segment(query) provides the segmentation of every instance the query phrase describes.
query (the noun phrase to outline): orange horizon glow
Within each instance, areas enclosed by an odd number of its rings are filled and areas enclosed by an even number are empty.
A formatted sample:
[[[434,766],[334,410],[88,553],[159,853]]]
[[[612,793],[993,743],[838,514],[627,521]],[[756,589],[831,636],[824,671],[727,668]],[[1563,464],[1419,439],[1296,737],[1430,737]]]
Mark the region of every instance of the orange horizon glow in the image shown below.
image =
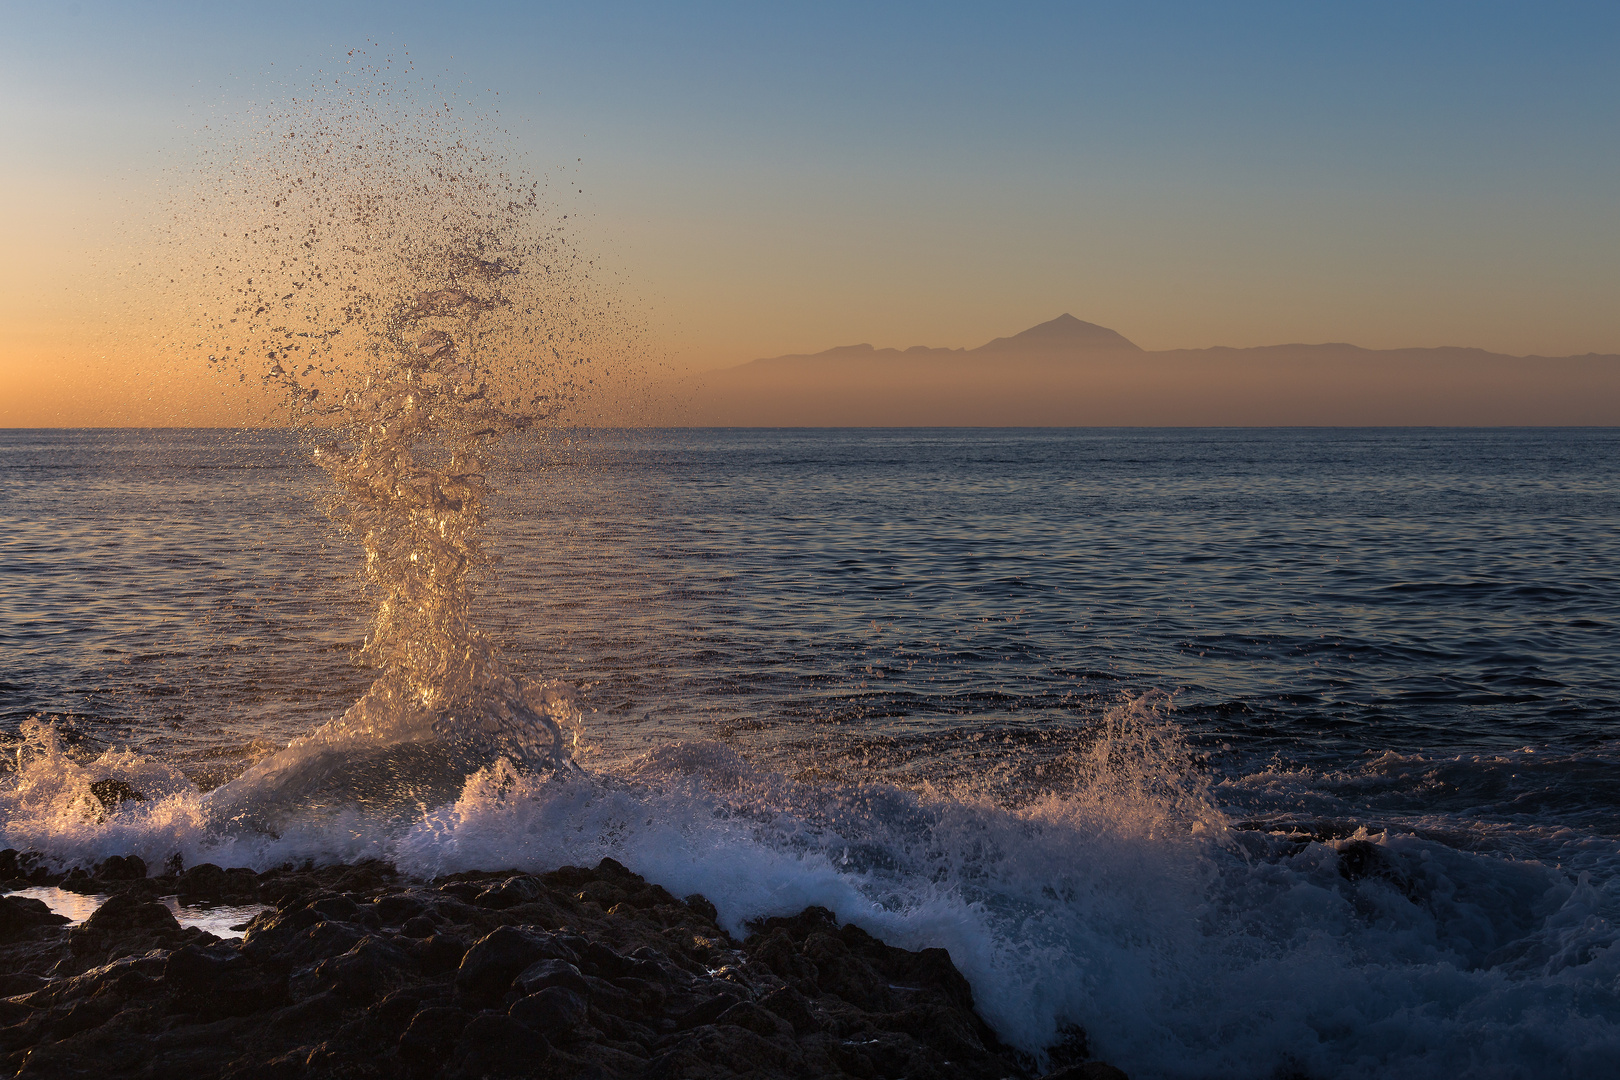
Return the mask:
[[[1150,352],[1342,341],[1377,350],[1458,346],[1512,356],[1620,355],[1620,230],[1607,13],[1559,9],[1527,21],[1503,9],[1188,8],[1171,21],[1141,11],[941,9],[924,26],[902,11],[868,12],[860,35],[841,16],[760,12],[746,19],[644,8],[620,21],[582,10],[389,9],[390,37],[376,36],[377,12],[326,10],[280,25],[227,10],[206,21],[90,1],[73,12],[42,6],[15,10],[0,49],[0,132],[9,158],[0,178],[0,427],[274,424],[274,407],[254,387],[222,383],[174,332],[196,319],[167,281],[177,224],[193,212],[184,183],[233,160],[230,136],[321,90],[337,93],[367,62],[448,119],[495,116],[503,154],[541,182],[544,201],[638,329],[613,360],[648,370],[635,414],[678,422],[680,411],[647,400],[754,360],[868,342],[880,348],[973,348],[1065,313],[1115,329]]]

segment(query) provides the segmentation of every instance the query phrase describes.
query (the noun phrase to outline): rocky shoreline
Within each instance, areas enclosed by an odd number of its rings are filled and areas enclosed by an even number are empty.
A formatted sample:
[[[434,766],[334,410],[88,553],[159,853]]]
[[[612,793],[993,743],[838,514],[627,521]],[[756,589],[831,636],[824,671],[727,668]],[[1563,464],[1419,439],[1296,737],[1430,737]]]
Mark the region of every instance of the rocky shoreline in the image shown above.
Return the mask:
[[[171,864],[153,877],[139,858],[111,858],[90,870],[51,873],[37,856],[0,851],[0,890],[46,885],[110,898],[78,927],[34,898],[0,895],[0,1075],[24,1077],[240,1078],[244,1080],[399,1077],[657,1078],[1033,1078],[1038,1062],[1001,1042],[975,1011],[971,989],[943,949],[898,950],[816,906],[791,917],[759,920],[740,943],[717,925],[715,908],[700,895],[679,899],[608,858],[592,869],[564,867],[539,875],[515,871],[462,873],[430,881],[410,880],[385,863],[252,870]],[[266,903],[237,941],[179,924],[160,896],[192,903]],[[1084,1032],[1072,1028],[1048,1053],[1049,1080],[1124,1080],[1123,1072],[1089,1058]]]

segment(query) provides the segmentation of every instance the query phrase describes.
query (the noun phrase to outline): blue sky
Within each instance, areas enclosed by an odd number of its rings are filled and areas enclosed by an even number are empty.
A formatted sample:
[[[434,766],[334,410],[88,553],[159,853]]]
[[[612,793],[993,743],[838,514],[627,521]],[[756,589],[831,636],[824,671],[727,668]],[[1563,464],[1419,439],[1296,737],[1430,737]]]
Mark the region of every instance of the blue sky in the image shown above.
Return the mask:
[[[13,247],[38,252],[69,231],[82,246],[142,196],[202,123],[296,91],[341,66],[349,48],[410,58],[419,73],[502,118],[527,166],[543,174],[672,351],[700,366],[853,342],[970,346],[1066,311],[1115,328],[1150,348],[1344,339],[1372,346],[1467,344],[1518,353],[1620,352],[1614,300],[1620,269],[1620,4],[1470,3],[766,5],[320,4],[5,4],[0,69]],[[73,260],[42,257],[23,275],[13,249],[1,324],[36,316]]]

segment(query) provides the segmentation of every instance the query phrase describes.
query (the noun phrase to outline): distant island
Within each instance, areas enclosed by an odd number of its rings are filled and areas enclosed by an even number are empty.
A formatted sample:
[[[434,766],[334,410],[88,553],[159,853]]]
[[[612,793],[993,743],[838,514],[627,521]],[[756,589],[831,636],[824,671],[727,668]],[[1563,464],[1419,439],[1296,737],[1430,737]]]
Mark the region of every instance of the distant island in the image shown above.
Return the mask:
[[[1465,347],[1371,350],[1343,343],[1147,351],[1110,329],[1066,315],[971,349],[836,347],[821,353],[767,358],[685,380],[668,396],[677,404],[653,421],[686,426],[1202,426],[1295,425],[1620,425],[1620,355],[1518,358]]]

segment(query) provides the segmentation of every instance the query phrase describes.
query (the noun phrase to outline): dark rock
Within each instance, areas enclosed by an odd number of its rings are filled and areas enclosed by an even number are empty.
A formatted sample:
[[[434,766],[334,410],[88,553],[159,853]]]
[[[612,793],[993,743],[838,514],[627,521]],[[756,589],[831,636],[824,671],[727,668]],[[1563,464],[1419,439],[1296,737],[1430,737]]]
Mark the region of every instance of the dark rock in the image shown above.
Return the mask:
[[[259,962],[275,965],[285,970],[304,967],[348,952],[366,936],[360,928],[342,922],[321,920],[293,934],[278,948],[265,947],[263,937],[258,943],[260,948],[250,948],[245,935],[243,948]]]
[[[1001,1072],[988,1061],[970,1062],[944,1059],[916,1040],[896,1032],[881,1031],[863,1033],[859,1039],[843,1041],[835,1049],[833,1055],[843,1070],[857,1074],[888,1076],[989,1076]],[[946,1069],[941,1068],[947,1061],[951,1067]]]
[[[645,885],[638,889],[630,892],[627,902],[637,909],[646,910],[664,906],[672,906],[680,902],[661,886],[655,885]]]
[[[91,783],[89,787],[91,794],[95,796],[107,812],[115,810],[126,801],[144,801],[146,796],[123,781],[112,778],[108,778]]]
[[[22,972],[0,974],[0,998],[12,997],[33,992],[47,985],[49,980],[40,975]]]
[[[473,1018],[464,1029],[453,1053],[453,1063],[447,1075],[458,1078],[527,1077],[535,1075],[551,1054],[551,1048],[544,1036],[505,1015],[486,1013]]]
[[[595,869],[595,873],[598,877],[615,880],[622,885],[632,884],[640,885],[645,883],[645,879],[610,857],[604,857]]]
[[[762,938],[750,938],[746,945],[751,956],[765,965],[784,981],[808,995],[819,995],[819,967],[801,953],[796,943],[785,928],[777,927]]]
[[[314,874],[284,866],[258,875],[258,879],[261,901],[280,907],[290,901],[308,902],[324,886],[324,882]]]
[[[17,854],[15,877],[26,881],[32,885],[54,885],[62,880],[63,875],[51,872],[48,860],[41,852],[29,851]]]
[[[338,895],[324,897],[309,905],[309,908],[328,919],[344,921],[349,921],[359,914],[359,906],[345,896]]]
[[[0,896],[0,941],[9,940],[40,927],[65,925],[72,920],[56,914],[42,901],[34,898],[9,896]]]
[[[290,904],[279,910],[262,912],[250,920],[244,933],[242,948],[261,963],[276,963],[280,954],[299,933],[318,923],[325,921],[321,914],[305,906]]]
[[[82,870],[77,868],[72,871],[59,883],[58,887],[64,890],[90,896],[105,894],[114,891],[112,883],[102,881],[89,875]]]
[[[633,977],[621,977],[611,980],[611,984],[617,989],[626,993],[640,1009],[656,1012],[662,1009],[673,988],[666,982],[656,982]]]
[[[470,904],[488,887],[474,882],[459,881],[445,884],[440,886],[439,890],[442,894]]]
[[[0,1000],[0,1075],[254,1078],[258,1080],[536,1076],[563,1078],[880,1077],[986,1080],[1029,1076],[1031,1060],[1002,1045],[972,1009],[972,993],[944,950],[896,950],[821,908],[758,923],[742,949],[695,904],[683,904],[608,859],[593,869],[566,868],[540,878],[515,872],[455,875],[432,886],[396,883],[388,866],[285,867],[252,878],[277,907],[252,918],[240,946],[177,925],[166,908],[137,898],[185,878],[127,886],[82,927],[67,933],[44,906],[0,897],[0,913],[28,923],[17,940],[0,946],[0,991],[23,995]],[[1068,1035],[1047,1052],[1052,1069],[1083,1069],[1086,1080],[1119,1080],[1118,1074],[1085,1059],[1085,1039]],[[224,890],[235,872],[204,865],[187,872],[197,891]],[[607,896],[610,887],[630,897],[607,912],[570,894]],[[349,879],[381,884],[340,890]],[[520,903],[493,899],[508,887]]]
[[[628,893],[622,888],[610,881],[594,880],[584,884],[576,894],[577,899],[596,903],[605,909],[613,906],[627,899]]]
[[[821,1026],[810,1008],[808,1000],[800,993],[790,987],[784,987],[760,998],[759,1005],[789,1023],[795,1032],[802,1035],[819,1031]]]
[[[160,981],[166,962],[166,955],[161,951],[154,951],[143,955],[123,957],[101,966],[87,969],[82,973],[51,979],[28,997],[29,1004],[39,1007],[48,1007],[92,997],[104,993],[122,994],[149,990]]]
[[[258,884],[258,876],[252,869],[244,867],[234,867],[226,869],[226,883],[220,896],[223,901],[234,903],[254,902],[260,900],[260,892]]]
[[[450,934],[436,933],[411,947],[410,952],[428,975],[436,975],[456,971],[459,967],[468,951],[468,945],[460,938]]]
[[[786,1044],[766,1038],[744,1027],[729,1024],[703,1026],[673,1038],[668,1046],[647,1066],[649,1076],[698,1080],[715,1076],[788,1077],[813,1074],[804,1069],[802,1055]],[[869,1068],[855,1075],[876,1077],[879,1073]]]
[[[282,968],[297,968],[338,957],[359,944],[366,934],[358,926],[327,920],[323,920],[299,932],[270,958]]]
[[[698,974],[705,969],[693,968],[691,958],[680,954],[673,956],[660,949],[643,945],[628,954],[632,962],[631,973],[636,977],[655,981],[662,980],[684,983],[691,975]]]
[[[497,925],[520,922],[522,920],[503,918],[491,920],[488,912],[461,901],[452,896],[445,895],[436,898],[424,915],[437,924],[444,923],[483,926],[487,929]]]
[[[555,957],[558,952],[549,935],[542,931],[506,926],[495,930],[474,944],[462,959],[455,980],[458,991],[473,1001],[494,1003],[510,988],[515,977],[536,961]]]
[[[597,1009],[623,1017],[628,1017],[639,1013],[641,1006],[638,995],[631,993],[604,979],[588,975],[584,976],[590,1002]]]
[[[16,849],[8,848],[0,851],[0,880],[5,880],[22,877],[18,863],[19,853]]]
[[[203,935],[201,931],[185,932],[164,903],[142,899],[131,893],[121,893],[111,897],[82,924],[70,930],[69,941],[74,956],[115,958],[147,952],[154,948],[175,948]]]
[[[531,902],[545,895],[546,889],[537,879],[524,875],[509,878],[480,892],[474,899],[474,904],[480,907],[500,910]]]
[[[677,1030],[684,1030],[714,1023],[721,1014],[741,1001],[739,994],[728,992],[720,992],[693,1007],[675,1019]]]
[[[165,982],[185,992],[203,994],[215,992],[223,988],[231,979],[249,966],[249,961],[239,950],[223,943],[210,946],[187,945],[169,954],[165,965],[163,977]]]
[[[308,903],[302,904],[285,899],[274,908],[262,911],[250,921],[250,929],[260,933],[276,930],[291,932],[304,929],[327,918]]]
[[[804,956],[816,965],[818,986],[822,992],[834,994],[846,1001],[864,1009],[880,1011],[890,1007],[890,996],[887,992],[887,982],[881,974],[861,957],[853,954],[840,936],[826,931],[816,931],[809,935],[800,947]]]
[[[365,859],[349,867],[334,868],[339,872],[333,884],[334,890],[340,892],[361,892],[380,889],[398,877],[398,871],[392,864],[376,859]]]
[[[989,1036],[988,1030],[970,1013],[937,1004],[928,1003],[912,1006],[894,1013],[876,1015],[872,1022],[885,1030],[907,1034],[949,1059],[966,1061],[985,1060],[990,1057],[982,1036]]]
[[[369,1002],[411,984],[420,978],[421,970],[418,964],[403,951],[376,937],[366,937],[344,954],[324,961],[293,976],[288,990],[295,999],[302,999],[332,989],[350,1001]]]
[[[343,1077],[369,1074],[371,1066],[364,1056],[343,1042],[328,1039],[312,1047],[304,1058],[305,1075],[324,1077]]]
[[[445,989],[435,983],[405,987],[388,994],[368,1010],[368,1016],[373,1024],[386,1035],[395,1036],[402,1034],[416,1013],[425,1007],[447,1003]]]
[[[718,924],[718,911],[713,904],[700,894],[691,894],[685,898],[684,902],[687,907],[711,924]]]
[[[1091,1054],[1088,1035],[1082,1027],[1071,1023],[1060,1025],[1056,1033],[1059,1038],[1045,1051],[1051,1070],[1059,1070],[1084,1063],[1091,1058]]]
[[[766,933],[778,929],[784,930],[795,940],[801,940],[818,930],[836,931],[838,927],[836,914],[827,908],[819,906],[809,906],[797,915],[786,917],[770,917],[749,925],[757,933]]]
[[[413,896],[396,894],[379,897],[372,907],[383,925],[399,925],[408,922],[421,915],[426,909],[424,902]],[[427,934],[418,934],[413,936],[427,936]]]
[[[587,942],[579,958],[582,969],[592,974],[607,978],[613,978],[629,975],[636,966],[636,962],[600,942]]]
[[[220,866],[210,863],[203,863],[185,870],[179,874],[176,885],[179,895],[186,899],[213,899],[218,897],[223,890],[227,881],[226,871]]]
[[[551,987],[562,987],[582,996],[589,996],[591,992],[590,984],[575,965],[564,960],[547,958],[539,960],[523,969],[508,985],[514,985],[525,995],[535,994]]]
[[[170,954],[164,967],[162,981],[183,998],[191,1009],[207,1020],[248,1015],[284,1005],[288,997],[285,979],[254,964],[235,946],[221,941],[205,946],[187,945]]]
[[[585,883],[596,879],[596,873],[588,869],[572,866],[564,866],[540,875],[541,881],[549,888],[567,892],[575,892]]]
[[[561,985],[552,985],[526,997],[521,998],[510,1007],[509,1014],[513,1019],[535,1030],[556,1038],[566,1038],[587,1023],[588,1007],[585,998],[573,990]]]
[[[176,890],[183,902],[201,901],[242,903],[256,901],[260,896],[256,873],[247,868],[232,868],[227,870],[208,862],[185,870],[177,875]]]
[[[905,987],[925,988],[942,996],[952,1005],[969,1011],[975,1006],[971,986],[955,967],[947,950],[940,948],[926,948],[913,953],[889,947],[869,938],[884,952],[882,969],[888,978]]]
[[[943,950],[906,951],[889,946],[851,924],[839,928],[831,911],[811,907],[797,916],[760,920],[743,948],[750,962],[739,966],[739,976],[750,978],[749,969],[762,964],[804,997],[816,1001],[810,1017],[845,1038],[831,1052],[839,1069],[856,1074],[925,1075],[951,1061],[950,1075],[1001,1076],[1028,1063],[1002,1044],[972,1008],[972,991]],[[848,1035],[865,1032],[861,1039],[850,1041]]]
[[[400,1051],[437,1057],[445,1055],[461,1036],[471,1019],[471,1015],[461,1008],[446,1006],[426,1006],[415,1013],[399,1040]]]
[[[791,1037],[794,1032],[793,1026],[786,1020],[750,1002],[744,1001],[730,1007],[720,1014],[714,1022],[718,1024],[730,1024],[742,1027],[768,1038],[779,1036]]]
[[[106,881],[127,881],[144,879],[147,875],[147,865],[138,855],[111,856],[96,866],[93,873],[96,878]]]

